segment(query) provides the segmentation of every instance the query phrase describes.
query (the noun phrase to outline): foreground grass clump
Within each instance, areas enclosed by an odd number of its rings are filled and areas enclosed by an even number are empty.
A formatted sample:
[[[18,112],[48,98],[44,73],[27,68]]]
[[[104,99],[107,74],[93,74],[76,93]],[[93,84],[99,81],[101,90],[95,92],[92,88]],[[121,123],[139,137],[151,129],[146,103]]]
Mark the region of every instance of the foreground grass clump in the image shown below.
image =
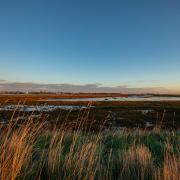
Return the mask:
[[[9,123],[8,127],[0,133],[0,180],[29,179],[111,179],[159,179],[175,180],[180,178],[180,134],[178,131],[174,132],[158,131],[125,131],[107,132],[106,134],[102,132],[97,133],[77,131],[69,131],[62,128],[49,130],[45,128],[45,122],[37,123],[30,120],[19,126]]]

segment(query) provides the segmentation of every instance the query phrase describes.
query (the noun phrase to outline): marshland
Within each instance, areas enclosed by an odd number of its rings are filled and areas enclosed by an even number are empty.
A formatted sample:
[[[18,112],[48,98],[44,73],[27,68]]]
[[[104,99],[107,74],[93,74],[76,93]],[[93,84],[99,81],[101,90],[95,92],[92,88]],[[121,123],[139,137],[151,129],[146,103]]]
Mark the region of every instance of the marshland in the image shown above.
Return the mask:
[[[11,179],[160,179],[173,179],[178,180],[180,176],[180,112],[180,101],[174,101],[107,101],[106,95],[103,101],[68,101],[68,97],[66,97],[67,101],[59,100],[65,97],[53,96],[53,101],[45,100],[52,98],[47,95],[41,95],[41,97],[34,95],[1,95],[0,99],[1,103],[0,116],[0,140],[0,176],[2,180]],[[78,98],[83,98],[80,94]]]

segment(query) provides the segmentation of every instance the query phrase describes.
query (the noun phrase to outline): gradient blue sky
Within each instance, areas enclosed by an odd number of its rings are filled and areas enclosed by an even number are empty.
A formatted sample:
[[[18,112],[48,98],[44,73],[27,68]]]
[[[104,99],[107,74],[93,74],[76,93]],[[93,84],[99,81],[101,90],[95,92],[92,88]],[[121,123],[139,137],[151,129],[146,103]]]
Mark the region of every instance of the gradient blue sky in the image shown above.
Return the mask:
[[[100,83],[106,86],[110,86],[127,85],[131,87],[163,87],[175,90],[180,90],[180,0],[75,0],[0,0],[0,79],[16,82],[51,83],[87,84],[92,83]]]

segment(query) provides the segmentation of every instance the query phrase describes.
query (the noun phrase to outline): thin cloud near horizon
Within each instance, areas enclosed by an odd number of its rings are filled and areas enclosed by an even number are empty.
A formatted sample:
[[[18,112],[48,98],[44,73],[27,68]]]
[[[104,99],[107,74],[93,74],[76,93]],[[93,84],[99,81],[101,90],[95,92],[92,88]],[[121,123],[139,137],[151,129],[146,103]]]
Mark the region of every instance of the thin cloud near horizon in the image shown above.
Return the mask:
[[[177,91],[167,89],[163,87],[141,87],[143,88],[129,87],[131,86],[125,84],[112,87],[108,86],[103,86],[103,84],[98,83],[86,84],[82,85],[72,84],[65,84],[67,83],[61,84],[47,84],[37,83],[23,82],[25,83],[19,82],[9,82],[5,80],[0,80],[0,91],[20,91],[24,92],[29,91],[34,91],[41,92],[39,91],[56,92],[80,92],[91,93],[89,92],[96,93],[94,92],[101,93],[101,92],[108,93],[158,93],[156,94],[164,93],[175,94],[179,92],[175,92]]]

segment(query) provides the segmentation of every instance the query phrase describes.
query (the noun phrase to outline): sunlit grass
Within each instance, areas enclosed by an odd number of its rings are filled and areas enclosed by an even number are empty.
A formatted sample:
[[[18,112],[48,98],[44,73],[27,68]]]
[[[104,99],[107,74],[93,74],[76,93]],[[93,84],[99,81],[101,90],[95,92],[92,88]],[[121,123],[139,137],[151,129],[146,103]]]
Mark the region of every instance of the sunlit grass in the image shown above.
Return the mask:
[[[38,122],[39,121],[34,122],[30,116],[26,122],[25,122],[18,126],[18,118],[16,122],[11,120],[6,128],[1,131],[0,136],[0,180],[29,179],[104,179],[157,179],[178,180],[180,177],[180,134],[178,131],[174,132],[163,131],[159,129],[152,131],[142,131],[138,130],[134,131],[120,131],[118,130],[114,132],[108,131],[105,133],[102,131],[98,132],[82,131],[81,129],[87,117],[83,111],[80,118],[80,122],[76,131],[64,129],[63,127],[51,129],[45,128],[46,121]]]

